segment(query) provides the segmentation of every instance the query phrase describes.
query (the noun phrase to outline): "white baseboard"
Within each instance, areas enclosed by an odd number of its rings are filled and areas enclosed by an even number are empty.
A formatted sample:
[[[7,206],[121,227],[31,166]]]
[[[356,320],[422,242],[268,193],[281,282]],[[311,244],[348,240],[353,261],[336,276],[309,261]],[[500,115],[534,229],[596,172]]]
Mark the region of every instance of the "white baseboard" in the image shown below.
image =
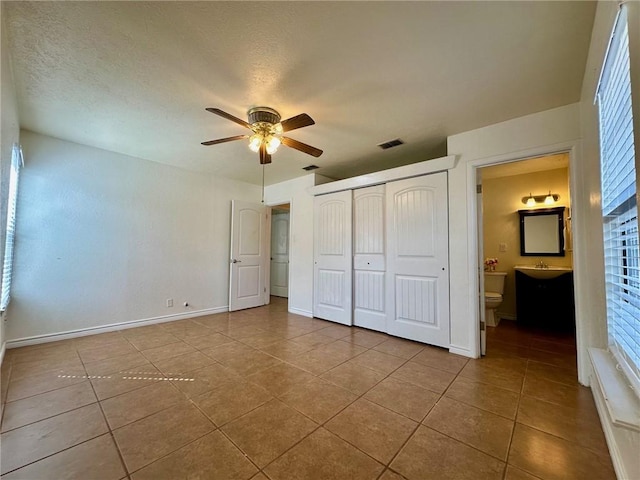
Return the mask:
[[[610,368],[614,373],[609,373],[607,378],[602,377],[603,364],[608,352],[594,348],[589,350],[593,370],[591,376],[591,389],[617,478],[626,480],[640,478],[640,464],[637,453],[640,448],[640,431],[632,425],[625,426],[625,422],[615,421],[619,414],[614,411],[620,408],[620,395],[613,391],[610,384],[618,382],[616,378],[618,371],[615,366],[615,362],[611,362]],[[637,402],[634,396],[632,400],[631,413],[631,418],[637,422]],[[628,408],[623,405],[622,409],[623,415]]]
[[[311,318],[313,318],[313,313],[310,311],[299,309],[293,307],[289,307],[288,310],[291,313]]]
[[[42,335],[21,338],[7,341],[5,347],[9,349],[63,340],[104,333],[120,330],[186,319],[228,312],[228,306],[212,308],[144,319],[123,322],[100,326]]]

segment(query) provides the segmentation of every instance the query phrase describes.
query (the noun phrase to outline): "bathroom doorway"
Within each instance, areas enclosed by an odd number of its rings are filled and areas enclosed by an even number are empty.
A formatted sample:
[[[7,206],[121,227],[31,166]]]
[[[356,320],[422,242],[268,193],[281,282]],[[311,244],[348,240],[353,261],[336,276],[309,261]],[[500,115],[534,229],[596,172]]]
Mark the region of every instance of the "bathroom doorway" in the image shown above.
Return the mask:
[[[288,298],[289,294],[289,273],[290,251],[290,203],[271,206],[271,234],[270,257],[270,294],[275,297]]]
[[[533,270],[526,273],[542,277],[552,276],[554,267],[567,269],[562,273],[572,270],[571,206],[570,201],[569,152],[553,154],[481,167],[476,170],[478,189],[477,203],[479,276],[480,293],[480,328],[481,350],[483,356],[499,349],[518,355],[531,348],[531,342],[548,350],[570,352],[575,359],[575,321],[571,318],[571,329],[556,328],[543,320],[550,315],[542,314],[533,322],[531,316],[523,315],[522,306],[535,288],[526,282],[530,275],[522,276],[520,266],[549,267],[545,272]],[[561,233],[564,243],[563,255],[521,255],[521,222],[518,210],[542,210],[560,206],[565,207]],[[573,299],[573,286],[571,281],[560,298],[569,302],[572,315],[575,310]],[[545,280],[533,280],[533,284],[539,283],[546,288]],[[521,345],[516,340],[525,338],[527,345]],[[558,281],[548,281],[556,289]],[[520,322],[518,318],[518,303],[520,307]]]

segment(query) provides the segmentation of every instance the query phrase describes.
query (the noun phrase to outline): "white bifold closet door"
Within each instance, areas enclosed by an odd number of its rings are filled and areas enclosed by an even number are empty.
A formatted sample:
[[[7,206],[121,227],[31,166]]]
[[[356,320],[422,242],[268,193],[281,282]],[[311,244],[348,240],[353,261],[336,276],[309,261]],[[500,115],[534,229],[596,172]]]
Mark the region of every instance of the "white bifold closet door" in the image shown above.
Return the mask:
[[[353,190],[353,247],[354,289],[353,293],[354,311],[354,324],[365,328],[385,332],[387,315],[385,292],[385,188],[384,184],[370,187]]]
[[[450,344],[449,313],[448,236],[447,173],[442,172],[408,179],[386,183],[387,243],[386,299],[389,309],[387,317],[387,332],[392,335],[448,348]]]
[[[314,201],[314,316],[347,325],[352,325],[352,192],[349,190],[325,195],[315,196]]]

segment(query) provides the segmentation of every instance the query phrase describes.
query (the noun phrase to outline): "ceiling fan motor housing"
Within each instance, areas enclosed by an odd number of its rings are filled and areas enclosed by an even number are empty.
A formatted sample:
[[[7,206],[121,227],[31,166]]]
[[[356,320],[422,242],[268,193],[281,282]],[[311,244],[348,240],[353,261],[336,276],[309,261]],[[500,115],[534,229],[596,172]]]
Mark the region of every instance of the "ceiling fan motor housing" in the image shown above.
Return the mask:
[[[275,110],[268,107],[254,107],[248,111],[248,123],[252,125],[256,124],[265,123],[269,124],[274,125],[280,122],[281,118],[280,114]]]

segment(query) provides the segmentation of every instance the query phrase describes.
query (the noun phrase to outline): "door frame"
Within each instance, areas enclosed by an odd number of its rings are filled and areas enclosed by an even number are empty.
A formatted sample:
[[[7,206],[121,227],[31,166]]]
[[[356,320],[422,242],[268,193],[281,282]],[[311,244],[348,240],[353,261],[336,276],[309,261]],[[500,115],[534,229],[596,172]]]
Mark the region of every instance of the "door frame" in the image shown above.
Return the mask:
[[[586,285],[588,280],[579,273],[583,270],[588,271],[581,245],[575,232],[583,233],[584,224],[583,220],[588,213],[589,208],[583,204],[582,200],[588,193],[588,189],[578,177],[578,169],[575,164],[582,156],[581,140],[576,140],[552,145],[524,150],[517,153],[510,153],[492,156],[466,162],[467,192],[467,216],[469,236],[469,248],[468,277],[471,289],[479,295],[481,285],[478,272],[483,271],[484,265],[478,250],[478,238],[482,231],[478,226],[479,219],[478,214],[478,197],[476,193],[477,175],[479,168],[525,160],[562,153],[569,154],[569,185],[572,214],[572,222],[574,285],[578,379],[581,384],[588,385],[590,368],[587,350],[589,334],[588,316],[588,301],[576,292],[588,290]],[[480,352],[480,312],[474,295],[474,307],[470,309],[471,317],[469,324],[470,343]]]
[[[270,214],[270,222],[273,223],[273,210],[277,207],[285,205],[289,205],[289,221],[287,234],[288,240],[288,246],[289,250],[288,254],[289,262],[289,267],[287,270],[287,302],[288,302],[290,291],[290,284],[291,247],[292,216],[291,212],[292,206],[290,201],[288,202],[280,202],[272,204],[264,204],[268,207]],[[267,273],[269,280],[269,296],[271,296],[270,288],[271,284],[270,277],[271,279],[270,272],[271,262],[269,262]],[[268,249],[270,255],[271,253],[271,235],[269,235],[268,244]]]

